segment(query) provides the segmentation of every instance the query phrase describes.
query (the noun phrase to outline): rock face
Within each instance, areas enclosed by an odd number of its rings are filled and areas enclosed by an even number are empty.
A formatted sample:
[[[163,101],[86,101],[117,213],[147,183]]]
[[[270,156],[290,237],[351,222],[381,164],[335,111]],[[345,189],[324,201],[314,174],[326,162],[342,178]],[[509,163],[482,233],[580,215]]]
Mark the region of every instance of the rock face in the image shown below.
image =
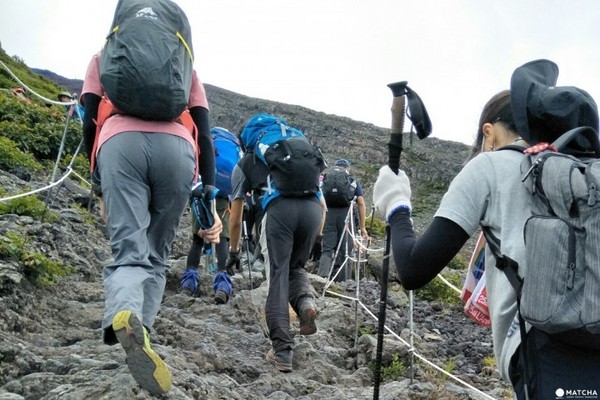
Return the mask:
[[[212,278],[205,272],[202,276],[202,288],[197,298],[178,293],[178,280],[185,265],[185,256],[189,243],[190,217],[186,211],[173,247],[167,289],[152,339],[155,348],[171,367],[174,388],[163,398],[176,399],[373,399],[373,369],[376,352],[379,284],[371,277],[361,279],[358,290],[354,281],[334,284],[323,297],[324,279],[311,275],[319,310],[317,334],[309,336],[299,336],[297,316],[291,311],[291,324],[295,339],[293,373],[282,374],[264,359],[270,343],[264,318],[264,307],[267,290],[260,273],[253,273],[253,291],[246,271],[234,275],[235,295],[226,305],[214,305],[211,288]],[[0,400],[33,399],[55,400],[110,399],[144,399],[153,397],[137,386],[127,369],[124,352],[120,346],[107,346],[102,343],[100,326],[103,310],[102,267],[111,261],[110,249],[95,207],[91,213],[76,204],[82,192],[72,184],[55,191],[47,201],[58,219],[51,223],[9,214],[0,216],[0,237],[14,231],[26,239],[24,246],[72,268],[72,273],[48,287],[34,287],[25,275],[23,265],[5,255],[0,256]],[[418,301],[414,303],[414,343],[418,354],[490,396],[486,397],[428,367],[425,362],[415,358],[414,371],[410,367],[411,355],[401,339],[409,341],[409,307],[406,293],[393,281],[389,287],[386,324],[395,334],[386,333],[383,351],[383,378],[379,392],[381,399],[510,399],[510,392],[488,361],[493,356],[490,332],[472,323],[459,307]],[[17,193],[28,187],[43,187],[43,182],[27,182],[0,170],[0,184],[8,194]],[[360,304],[333,294],[354,298],[358,291]]]

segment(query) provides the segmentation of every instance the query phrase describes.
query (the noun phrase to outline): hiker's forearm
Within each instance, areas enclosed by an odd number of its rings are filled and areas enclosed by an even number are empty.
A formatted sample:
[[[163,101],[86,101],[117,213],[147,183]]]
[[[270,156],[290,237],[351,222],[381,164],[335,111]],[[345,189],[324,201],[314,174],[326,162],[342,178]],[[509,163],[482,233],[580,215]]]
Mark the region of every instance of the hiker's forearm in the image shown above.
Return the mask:
[[[229,225],[230,243],[230,249],[233,251],[240,251],[241,230],[243,214],[244,200],[242,199],[234,199],[231,204],[230,211]]]
[[[361,230],[366,229],[366,205],[363,197],[362,196],[357,198],[358,209],[359,213],[359,227]]]
[[[194,107],[190,109],[190,113],[195,124],[198,130],[198,146],[200,150],[199,165],[199,171],[204,185],[215,185],[215,155],[213,141],[210,132],[208,113],[208,109],[201,107]]]
[[[467,233],[456,223],[446,218],[436,217],[421,237],[417,241],[409,214],[395,213],[390,221],[392,245],[392,252],[399,277],[402,284],[406,289],[417,289],[422,287],[433,279],[452,259],[460,250],[469,237]]]

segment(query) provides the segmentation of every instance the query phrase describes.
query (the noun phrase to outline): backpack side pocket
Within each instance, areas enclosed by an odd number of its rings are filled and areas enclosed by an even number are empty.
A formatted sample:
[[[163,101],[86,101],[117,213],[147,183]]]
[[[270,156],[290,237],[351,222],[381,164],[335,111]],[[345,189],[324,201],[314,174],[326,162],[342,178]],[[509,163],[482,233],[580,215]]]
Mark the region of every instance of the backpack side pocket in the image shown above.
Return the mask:
[[[585,283],[585,265],[577,265],[576,254],[584,251],[581,247],[585,239],[584,234],[576,231],[575,227],[558,218],[534,215],[528,219],[525,225],[525,243],[527,250],[526,258],[527,268],[525,273],[521,301],[521,314],[526,321],[537,328],[548,333],[556,333],[578,328],[583,326],[580,316]]]

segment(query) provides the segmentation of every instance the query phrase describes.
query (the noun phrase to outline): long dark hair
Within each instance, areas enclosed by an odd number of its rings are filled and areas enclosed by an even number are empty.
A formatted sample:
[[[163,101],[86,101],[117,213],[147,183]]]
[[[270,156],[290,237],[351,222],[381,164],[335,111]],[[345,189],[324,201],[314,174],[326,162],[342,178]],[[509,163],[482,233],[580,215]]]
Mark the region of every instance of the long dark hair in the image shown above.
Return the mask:
[[[467,161],[471,159],[480,153],[484,137],[483,130],[483,125],[487,123],[501,123],[508,130],[514,132],[518,132],[513,120],[510,98],[510,90],[503,90],[492,97],[485,105],[480,116],[476,137]]]

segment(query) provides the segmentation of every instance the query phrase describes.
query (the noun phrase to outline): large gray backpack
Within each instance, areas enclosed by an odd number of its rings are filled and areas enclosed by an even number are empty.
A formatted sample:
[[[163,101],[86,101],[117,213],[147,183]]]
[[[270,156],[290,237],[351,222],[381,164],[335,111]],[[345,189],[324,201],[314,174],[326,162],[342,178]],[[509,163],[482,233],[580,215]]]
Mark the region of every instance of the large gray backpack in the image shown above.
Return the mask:
[[[119,0],[115,11],[113,23],[100,58],[100,79],[107,96],[120,112],[148,120],[174,120],[185,110],[189,100],[192,81],[193,65],[193,54],[190,25],[184,13],[173,0]]]
[[[600,146],[597,132],[588,126],[567,131],[552,144],[558,151],[547,149],[536,154],[526,155],[521,165],[522,179],[531,195],[531,215],[526,222],[524,229],[526,272],[524,276],[519,276],[516,262],[500,253],[501,243],[487,228],[483,228],[488,244],[496,259],[498,268],[503,270],[517,293],[520,319],[549,334],[558,334],[563,339],[575,345],[596,348],[600,348]],[[563,153],[571,146],[569,154]],[[521,323],[522,335],[525,326]]]

